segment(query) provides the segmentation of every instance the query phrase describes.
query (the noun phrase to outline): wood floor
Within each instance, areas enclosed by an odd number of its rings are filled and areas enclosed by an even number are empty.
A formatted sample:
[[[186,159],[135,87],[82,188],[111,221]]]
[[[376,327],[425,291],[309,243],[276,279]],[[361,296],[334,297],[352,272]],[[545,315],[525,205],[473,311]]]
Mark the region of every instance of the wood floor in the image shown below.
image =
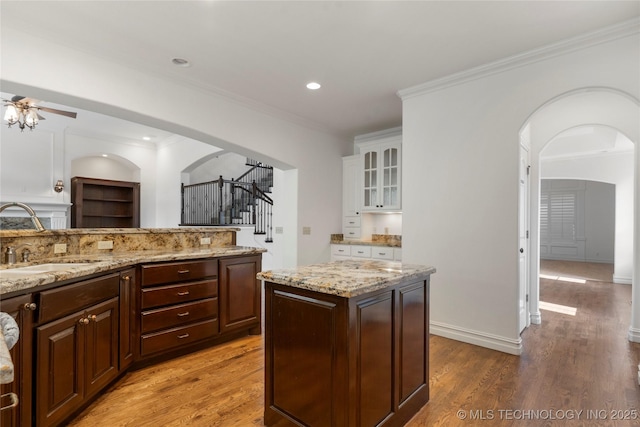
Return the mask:
[[[542,324],[531,326],[523,332],[524,353],[519,357],[435,336],[430,337],[430,401],[406,426],[640,426],[640,387],[637,382],[637,372],[640,361],[640,344],[627,341],[630,316],[631,286],[593,280],[580,283],[541,279],[541,301],[576,308],[575,316],[542,310]],[[71,423],[72,427],[117,426],[262,426],[263,396],[263,336],[252,336],[128,374]],[[542,264],[542,273],[567,273],[572,264],[564,267],[555,265],[546,271]]]

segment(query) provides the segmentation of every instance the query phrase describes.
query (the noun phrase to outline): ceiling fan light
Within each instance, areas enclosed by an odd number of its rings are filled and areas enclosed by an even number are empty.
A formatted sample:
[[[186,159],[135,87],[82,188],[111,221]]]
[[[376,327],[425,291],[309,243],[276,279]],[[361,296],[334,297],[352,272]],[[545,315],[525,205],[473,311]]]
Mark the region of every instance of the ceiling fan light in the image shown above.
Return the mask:
[[[32,129],[38,122],[39,121],[36,109],[28,109],[25,115],[25,125]]]
[[[6,121],[10,124],[14,124],[18,122],[19,118],[19,113],[15,106],[12,104],[8,104],[5,112],[4,119]]]

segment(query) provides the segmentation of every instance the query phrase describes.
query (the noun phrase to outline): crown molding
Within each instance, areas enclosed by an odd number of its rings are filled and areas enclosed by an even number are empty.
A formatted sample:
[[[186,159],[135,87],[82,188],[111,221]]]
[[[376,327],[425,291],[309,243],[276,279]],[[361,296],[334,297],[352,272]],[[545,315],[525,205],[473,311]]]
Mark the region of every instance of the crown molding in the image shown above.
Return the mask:
[[[513,69],[573,52],[579,50],[640,33],[640,17],[630,20],[549,45],[524,52],[460,72],[456,73],[418,85],[397,91],[397,95],[403,100],[451,87]]]

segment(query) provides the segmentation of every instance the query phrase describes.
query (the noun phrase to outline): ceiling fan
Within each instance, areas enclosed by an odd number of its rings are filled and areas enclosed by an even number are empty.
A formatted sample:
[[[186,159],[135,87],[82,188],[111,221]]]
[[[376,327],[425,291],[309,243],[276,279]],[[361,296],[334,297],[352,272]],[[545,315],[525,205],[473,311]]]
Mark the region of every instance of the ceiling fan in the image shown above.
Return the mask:
[[[3,99],[7,108],[4,117],[10,127],[17,123],[22,132],[26,126],[32,131],[40,120],[46,120],[38,112],[42,111],[65,116],[76,119],[77,113],[36,105],[40,101],[33,99],[17,95],[8,100]]]

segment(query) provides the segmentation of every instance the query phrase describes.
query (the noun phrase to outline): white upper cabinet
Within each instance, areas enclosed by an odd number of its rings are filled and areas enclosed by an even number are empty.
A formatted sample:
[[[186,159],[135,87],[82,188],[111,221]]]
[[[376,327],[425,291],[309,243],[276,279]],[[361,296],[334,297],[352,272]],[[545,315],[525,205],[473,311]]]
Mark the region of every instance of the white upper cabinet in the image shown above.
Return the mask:
[[[356,137],[356,146],[359,150],[361,173],[361,181],[362,211],[374,212],[379,211],[401,211],[401,138],[400,127],[389,130]]]
[[[362,207],[361,200],[360,182],[361,178],[360,165],[360,158],[357,154],[353,156],[343,157],[343,216],[348,217],[353,217],[360,216],[360,212]]]

